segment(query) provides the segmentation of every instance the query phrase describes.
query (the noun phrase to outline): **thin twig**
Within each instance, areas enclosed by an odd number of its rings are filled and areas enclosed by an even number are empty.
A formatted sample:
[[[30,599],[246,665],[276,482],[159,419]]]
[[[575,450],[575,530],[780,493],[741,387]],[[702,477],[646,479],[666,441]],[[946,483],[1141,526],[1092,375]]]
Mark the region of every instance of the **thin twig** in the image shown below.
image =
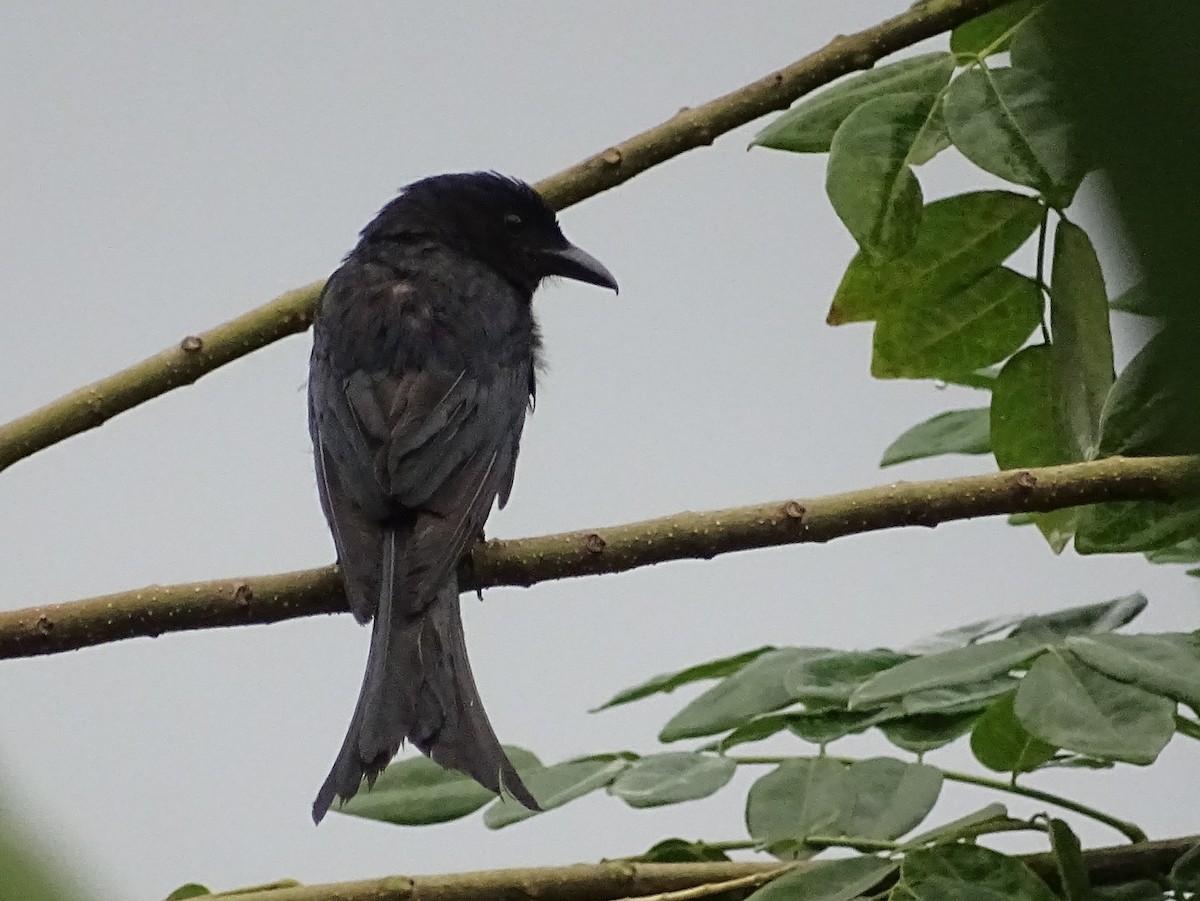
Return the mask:
[[[1040,320],[1043,343],[1049,345],[1053,342],[1047,318],[1046,299],[1048,288],[1045,279],[1045,259],[1050,207],[1043,199],[1042,206],[1042,216],[1038,236],[1036,267],[1036,272],[1035,276],[1039,298],[1042,307]]]
[[[858,851],[865,854],[879,852],[893,852],[903,850],[903,845],[895,841],[847,836],[823,835],[811,835],[803,838],[801,844],[814,849],[844,848]]]
[[[538,183],[536,187],[556,209],[562,209],[621,184],[650,169],[689,150],[712,144],[717,137],[775,110],[784,109],[800,97],[848,73],[873,66],[881,58],[950,29],[999,5],[1008,0],[931,0],[853,35],[838,37],[827,46],[782,69],[695,108],[684,108],[666,121]],[[323,284],[318,282],[287,293],[214,329],[184,338],[180,344],[68,394],[0,428],[0,470],[65,439],[92,428],[156,396],[191,383],[219,367],[310,326],[313,308]]]
[[[950,781],[974,785],[1021,796],[1051,804],[1087,817],[1104,824],[1120,832],[1133,843],[1147,842],[1147,834],[1139,827],[1133,823],[1069,798],[1009,781],[953,771],[942,770],[944,778]]]
[[[688,901],[745,888],[757,888],[771,881],[794,867],[790,866],[781,866],[772,870],[725,881],[709,883],[686,889],[641,896],[629,896],[619,901]]]
[[[528,538],[478,543],[460,571],[462,590],[504,585],[528,586],[541,581],[620,572],[668,561],[711,558],[724,553],[789,544],[821,542],[844,536],[906,526],[925,526],[988,515],[1046,511],[1096,502],[1177,499],[1200,488],[1200,457],[1121,458],[936,481],[898,483],[820,498],[787,500],[703,513],[687,512],[643,522]],[[68,603],[0,612],[0,658],[54,653],[134,637],[205,628],[275,622],[315,614],[345,612],[346,606],[335,568],[327,567],[281,574],[147,588]]]

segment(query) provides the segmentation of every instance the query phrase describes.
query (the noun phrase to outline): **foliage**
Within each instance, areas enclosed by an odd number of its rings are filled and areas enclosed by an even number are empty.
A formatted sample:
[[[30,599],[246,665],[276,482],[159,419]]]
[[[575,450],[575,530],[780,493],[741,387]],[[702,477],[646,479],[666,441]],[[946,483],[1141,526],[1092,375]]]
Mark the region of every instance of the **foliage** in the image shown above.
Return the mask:
[[[1196,725],[1180,708],[1200,709],[1200,638],[1190,633],[1130,634],[1121,631],[1147,606],[1144,596],[1134,595],[1081,607],[966,626],[923,641],[924,654],[885,649],[846,651],[808,647],[761,649],[659,676],[608,701],[598,711],[674,690],[681,679],[716,683],[683,706],[662,729],[660,741],[704,740],[697,748],[642,754],[625,750],[542,766],[530,752],[513,749],[527,782],[548,811],[601,789],[636,809],[698,800],[723,789],[738,768],[769,769],[751,784],[744,802],[746,839],[692,842],[669,838],[648,851],[643,860],[718,860],[731,848],[753,848],[784,861],[807,860],[832,847],[856,848],[862,855],[793,873],[759,890],[764,899],[804,891],[821,898],[852,898],[897,873],[890,898],[956,897],[968,883],[983,883],[994,898],[1053,898],[1050,888],[1018,861],[968,843],[986,834],[1020,829],[1046,833],[1068,898],[1085,898],[1090,888],[1076,836],[1067,821],[1042,815],[1018,820],[995,802],[974,814],[902,840],[931,816],[946,780],[1037,799],[1109,825],[1134,841],[1144,837],[1137,827],[1103,811],[1026,786],[1021,778],[1054,767],[1107,768],[1119,763],[1150,765],[1177,732],[1196,737]],[[342,812],[398,823],[431,823],[463,817],[465,777],[428,778],[428,762],[416,757],[388,767],[375,800],[350,802]],[[851,759],[832,755],[829,747],[839,738],[876,728],[899,750],[898,756]],[[978,762],[1006,779],[942,769],[923,759],[925,754],[966,736]],[[499,829],[534,815],[512,800],[500,799],[485,811],[484,824]],[[791,752],[760,755],[731,753],[734,747],[770,739],[787,741]],[[1188,857],[1178,866],[1180,884],[1197,868]]]
[[[1066,213],[1091,163],[1075,138],[1076,128],[1052,96],[1043,10],[1024,0],[1006,5],[953,31],[948,52],[923,54],[848,78],[794,106],[760,132],[753,145],[797,153],[829,153],[827,190],[834,208],[860,246],[832,299],[828,323],[874,322],[871,372],[878,378],[931,379],[991,390],[990,407],[944,412],[906,431],[885,451],[881,466],[947,453],[992,454],[1002,470],[1112,457],[1199,452],[1197,356],[1154,340],[1118,379],[1114,373],[1110,310],[1104,278],[1090,238]],[[1031,516],[1056,553],[1072,542],[1079,553],[1145,552],[1152,561],[1200,562],[1194,539],[1200,529],[1200,502],[1187,499],[1173,504],[1116,503]],[[951,146],[990,175],[1034,192],[981,190],[924,203],[915,169]],[[1112,301],[1111,308],[1144,316],[1160,312],[1151,294],[1139,283]],[[1033,272],[1020,273],[1008,260],[1036,234]]]

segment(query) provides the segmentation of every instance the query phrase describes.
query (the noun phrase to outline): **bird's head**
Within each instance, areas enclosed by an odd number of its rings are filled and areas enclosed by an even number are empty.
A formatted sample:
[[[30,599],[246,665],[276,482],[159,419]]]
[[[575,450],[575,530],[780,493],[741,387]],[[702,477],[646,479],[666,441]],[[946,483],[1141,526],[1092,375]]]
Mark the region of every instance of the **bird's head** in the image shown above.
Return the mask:
[[[425,235],[481,261],[521,288],[530,292],[546,277],[561,276],[617,290],[616,278],[597,259],[569,242],[562,233],[553,210],[531,186],[519,180],[488,172],[436,175],[408,185],[362,233],[365,241]]]

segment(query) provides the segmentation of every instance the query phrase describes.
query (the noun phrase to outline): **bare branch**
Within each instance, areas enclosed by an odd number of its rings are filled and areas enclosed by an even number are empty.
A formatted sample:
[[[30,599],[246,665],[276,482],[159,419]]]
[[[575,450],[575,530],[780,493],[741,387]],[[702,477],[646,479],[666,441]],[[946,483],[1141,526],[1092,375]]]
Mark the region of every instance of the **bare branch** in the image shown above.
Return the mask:
[[[396,876],[330,885],[298,886],[229,895],[239,901],[419,901],[478,901],[497,898],[545,901],[601,901],[689,890],[705,885],[749,878],[743,897],[768,875],[781,869],[779,862],[760,863],[730,862],[683,864],[633,863],[625,860],[594,864],[583,864],[561,867],[518,868],[432,876]]]
[[[286,887],[228,894],[239,901],[468,901],[502,898],[512,901],[607,901],[611,899],[650,896],[685,898],[687,891],[729,881],[724,898],[747,897],[760,883],[790,869],[777,861],[670,864],[614,862],[600,864],[487,871],[437,876],[399,876],[337,884]],[[1093,886],[1113,885],[1140,879],[1162,879],[1183,853],[1200,841],[1200,835],[1167,840],[1086,850],[1083,857]],[[1058,882],[1057,871],[1052,854],[1023,855],[1019,859],[1053,886]],[[895,880],[893,875],[875,888],[882,889]],[[802,868],[822,865],[807,862],[794,865]]]
[[[619,572],[673,560],[708,559],[723,553],[788,544],[823,542],[843,536],[906,526],[933,526],[950,521],[1017,512],[1039,512],[1099,502],[1178,499],[1200,488],[1200,458],[1194,457],[1121,458],[936,481],[904,482],[819,498],[787,500],[710,512],[686,512],[653,520],[522,539],[494,540],[479,544],[461,566],[463,590],[504,585],[528,586],[541,581]],[[68,603],[0,613],[0,658],[55,653],[128,638],[204,628],[262,623],[347,610],[335,568],[331,567],[282,574],[148,588]]]
[[[950,29],[1008,0],[928,0],[899,15],[853,35],[839,37],[817,52],[726,95],[692,109],[685,108],[670,119],[537,184],[538,189],[556,209],[562,209],[622,183],[659,164],[692,149],[711,144],[715,138],[772,111],[785,108],[805,94],[849,72],[869,68],[882,57]],[[289,335],[307,330],[322,281],[294,290],[209,331],[184,338],[180,344],[64,396],[0,427],[0,471],[47,447],[94,427],[156,396],[192,383],[215,369]]]

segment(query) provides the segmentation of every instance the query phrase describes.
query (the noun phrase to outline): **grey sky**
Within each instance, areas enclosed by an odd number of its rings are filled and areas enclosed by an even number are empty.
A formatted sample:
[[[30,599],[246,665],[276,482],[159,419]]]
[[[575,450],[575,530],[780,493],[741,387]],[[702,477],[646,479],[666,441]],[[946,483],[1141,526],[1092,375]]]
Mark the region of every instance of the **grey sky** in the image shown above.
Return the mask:
[[[0,331],[0,421],[8,419],[332,270],[361,227],[401,184],[434,172],[488,167],[534,180],[905,6],[893,0],[835,4],[807,0],[753,4],[217,3],[5,4],[0,39],[0,247],[6,327]],[[619,298],[569,283],[547,287],[537,300],[550,358],[509,508],[489,521],[489,535],[514,536],[991,468],[985,459],[939,460],[881,474],[876,461],[895,434],[938,410],[986,403],[970,391],[869,378],[869,327],[826,328],[823,313],[854,246],[823,196],[824,158],[744,150],[755,125],[565,212],[565,233],[605,262],[622,282]],[[717,840],[739,837],[746,776],[716,797],[690,805],[639,813],[602,794],[495,834],[474,818],[444,827],[404,830],[333,815],[315,830],[307,809],[341,739],[360,678],[369,634],[344,616],[274,626],[192,633],[0,664],[0,773],[6,800],[104,896],[155,900],[186,880],[224,889],[286,876],[313,881],[583,860],[638,852],[666,834]],[[667,565],[623,575],[493,591],[465,612],[476,677],[500,735],[549,759],[626,747],[644,751],[685,693],[593,716],[586,709],[653,673],[769,642],[859,647],[895,645],[977,617],[1096,601],[1141,588],[1152,598],[1143,629],[1195,628],[1193,588],[1177,569],[1154,569],[1137,558],[1055,559],[1037,535],[993,520]],[[309,337],[296,336],[0,474],[0,608],[67,600],[144,585],[317,566],[333,559],[311,476],[303,394]],[[1036,781],[1128,814],[1156,836],[1195,831],[1180,801],[1193,768],[1176,741],[1153,770],[1045,775]],[[921,172],[927,199],[985,184],[983,176],[947,153]],[[993,799],[952,791],[944,810],[961,811]],[[1118,251],[1103,240],[1109,275],[1127,280]],[[946,766],[972,766],[960,748],[933,756]],[[880,752],[877,740],[847,741],[846,752]],[[1084,827],[1089,842],[1112,842],[1115,834]]]

